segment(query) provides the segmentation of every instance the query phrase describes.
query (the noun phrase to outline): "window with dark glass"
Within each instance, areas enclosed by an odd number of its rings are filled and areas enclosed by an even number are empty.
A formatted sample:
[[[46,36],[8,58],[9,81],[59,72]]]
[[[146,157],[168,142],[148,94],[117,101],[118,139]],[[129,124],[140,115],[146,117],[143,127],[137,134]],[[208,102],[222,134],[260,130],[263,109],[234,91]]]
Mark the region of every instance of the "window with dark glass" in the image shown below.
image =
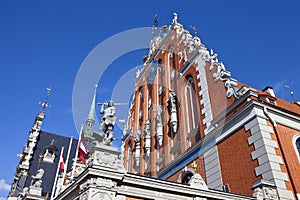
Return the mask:
[[[298,151],[298,156],[300,156],[300,136],[296,141],[296,147]]]

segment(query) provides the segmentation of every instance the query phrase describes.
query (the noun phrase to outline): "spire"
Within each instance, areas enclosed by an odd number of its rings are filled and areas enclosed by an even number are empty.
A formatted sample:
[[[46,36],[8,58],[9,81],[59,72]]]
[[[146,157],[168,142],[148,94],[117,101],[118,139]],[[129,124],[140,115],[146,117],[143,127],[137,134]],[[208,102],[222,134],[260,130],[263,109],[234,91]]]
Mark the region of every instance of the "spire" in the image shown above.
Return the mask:
[[[95,120],[95,106],[96,96],[96,92],[98,85],[95,85],[95,89],[93,98],[89,113],[85,123],[84,137],[85,137],[87,143],[92,143],[93,139],[93,135]]]
[[[89,113],[87,119],[88,120],[94,120],[95,122],[95,106],[96,92],[98,85],[95,85],[95,89],[93,98]]]

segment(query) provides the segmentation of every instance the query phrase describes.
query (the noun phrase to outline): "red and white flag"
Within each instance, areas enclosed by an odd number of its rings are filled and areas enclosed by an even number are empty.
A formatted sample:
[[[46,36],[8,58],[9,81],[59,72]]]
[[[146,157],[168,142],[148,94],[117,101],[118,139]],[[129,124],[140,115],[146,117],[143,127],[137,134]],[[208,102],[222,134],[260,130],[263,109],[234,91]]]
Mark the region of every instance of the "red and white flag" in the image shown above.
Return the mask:
[[[59,161],[59,170],[64,170],[64,166],[65,164],[64,164],[64,155],[63,152],[61,153],[60,161]],[[63,150],[62,150],[63,151]]]
[[[86,156],[88,152],[88,149],[87,149],[83,134],[81,134],[81,137],[79,142],[78,149],[79,158],[82,162],[86,164]]]

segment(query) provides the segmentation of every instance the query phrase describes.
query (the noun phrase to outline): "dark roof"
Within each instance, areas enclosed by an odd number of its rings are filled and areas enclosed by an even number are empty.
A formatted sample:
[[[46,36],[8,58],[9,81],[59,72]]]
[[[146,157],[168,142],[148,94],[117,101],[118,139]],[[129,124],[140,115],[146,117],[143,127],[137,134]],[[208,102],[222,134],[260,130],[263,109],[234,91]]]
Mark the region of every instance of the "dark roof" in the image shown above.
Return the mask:
[[[70,141],[70,137],[61,136],[59,135],[41,131],[35,148],[34,150],[33,157],[30,163],[29,173],[25,183],[25,187],[30,187],[32,179],[31,176],[36,174],[38,169],[44,169],[44,174],[42,184],[42,191],[43,197],[47,193],[51,193],[54,182],[57,169],[60,155],[62,147],[64,146],[64,154],[65,162],[66,164],[67,155],[69,147]],[[52,140],[56,140],[53,145],[58,149],[55,153],[54,163],[46,162],[41,161],[40,154],[44,154],[46,148],[51,144]],[[67,172],[71,171],[72,165],[72,159],[75,157],[78,140],[77,139],[73,139],[70,153],[68,161]]]

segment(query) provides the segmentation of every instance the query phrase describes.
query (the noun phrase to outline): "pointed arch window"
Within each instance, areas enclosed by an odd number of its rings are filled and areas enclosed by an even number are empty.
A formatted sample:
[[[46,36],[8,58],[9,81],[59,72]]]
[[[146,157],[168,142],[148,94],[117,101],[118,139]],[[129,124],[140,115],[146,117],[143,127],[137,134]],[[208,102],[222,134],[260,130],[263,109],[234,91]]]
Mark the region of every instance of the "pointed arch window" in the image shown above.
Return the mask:
[[[298,156],[300,156],[300,136],[296,141],[296,145],[298,152]]]
[[[194,80],[192,76],[188,76],[186,79],[185,90],[184,92],[185,96],[185,105],[186,115],[187,133],[189,133],[194,130],[197,126],[199,122],[198,115],[198,109],[197,105],[195,89],[195,85]]]
[[[300,162],[300,134],[296,135],[295,135],[293,139],[293,144],[295,151],[296,154],[298,158],[299,164]]]

